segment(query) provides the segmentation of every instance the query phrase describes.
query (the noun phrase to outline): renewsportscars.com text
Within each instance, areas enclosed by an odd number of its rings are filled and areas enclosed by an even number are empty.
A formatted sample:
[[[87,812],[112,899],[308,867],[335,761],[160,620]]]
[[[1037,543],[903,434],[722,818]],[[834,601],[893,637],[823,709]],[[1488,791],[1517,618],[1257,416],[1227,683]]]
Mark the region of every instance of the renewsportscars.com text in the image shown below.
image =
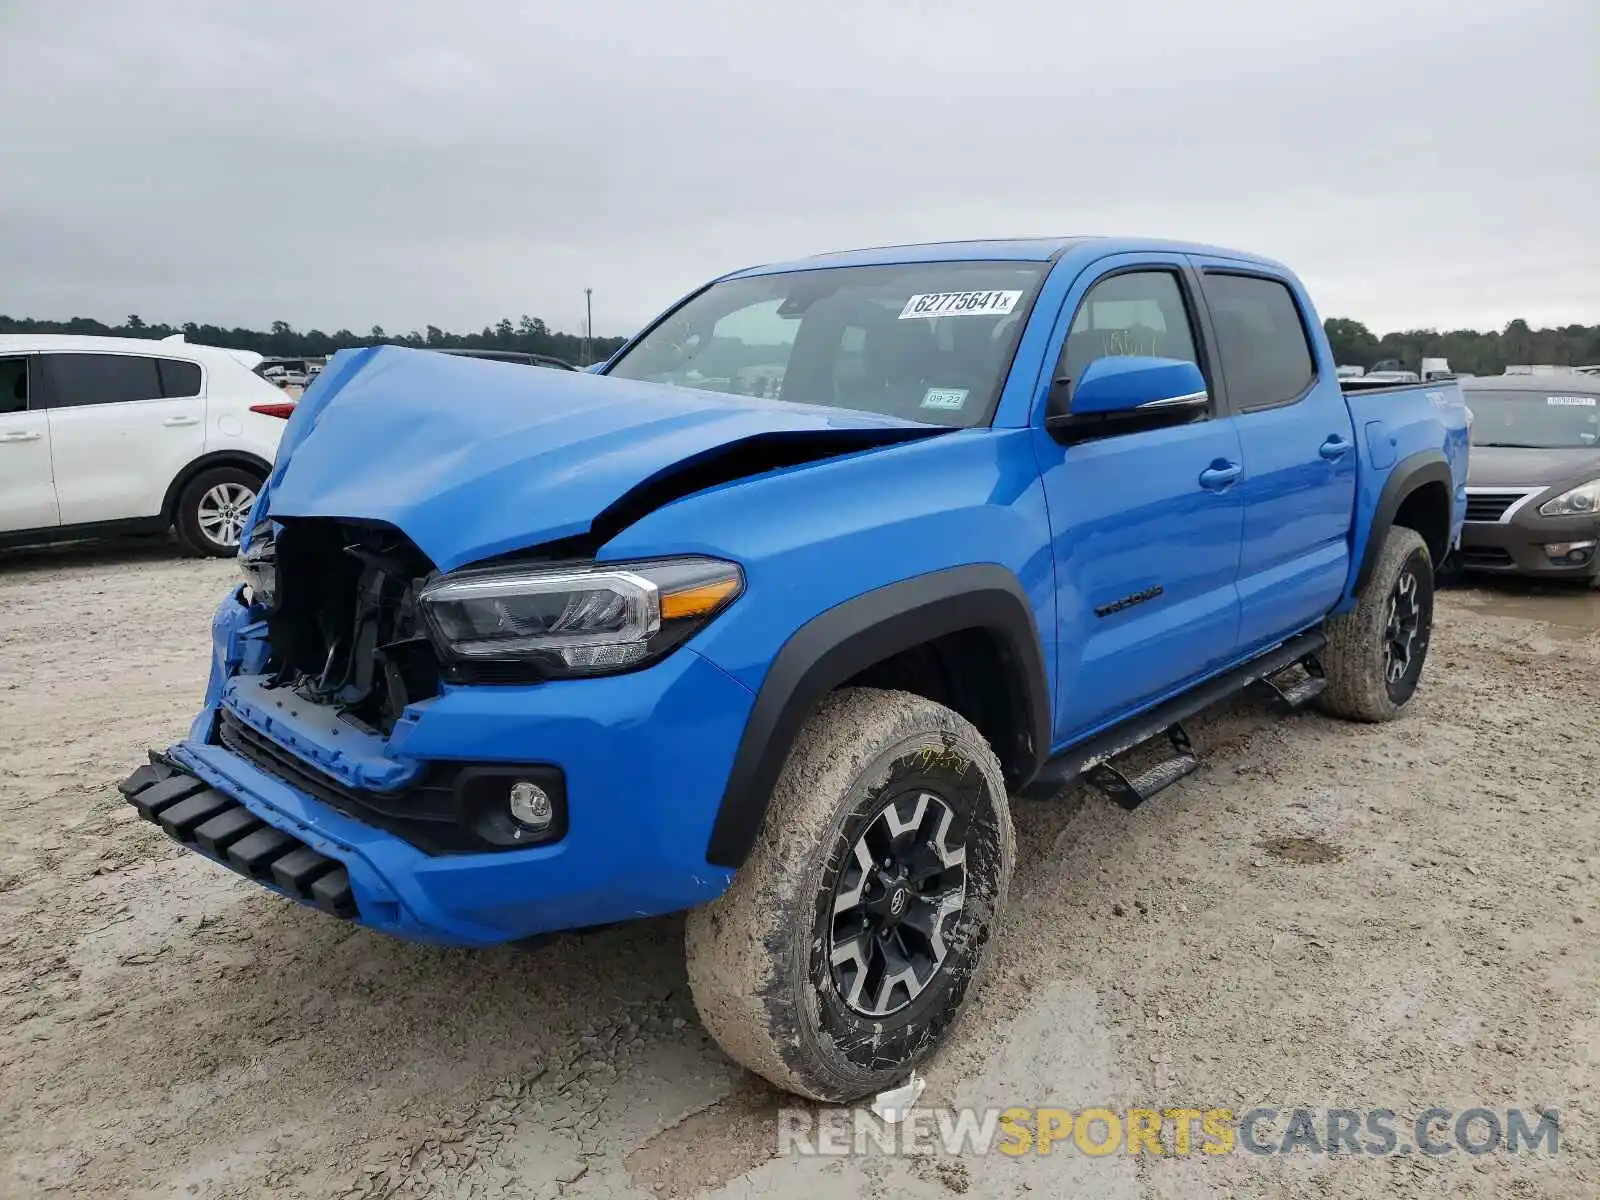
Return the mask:
[[[1419,1154],[1429,1156],[1539,1153],[1550,1157],[1559,1153],[1559,1113],[1551,1107],[1534,1110],[1431,1107],[1408,1117],[1386,1107],[1365,1110],[1256,1107],[1239,1113],[1229,1108],[1007,1108],[909,1111],[900,1123],[884,1123],[867,1110],[780,1109],[777,1124],[777,1150],[780,1155],[934,1154],[999,1153],[1013,1156],[1070,1153],[1096,1157],[1117,1154],[1172,1156],[1235,1154],[1385,1156]]]

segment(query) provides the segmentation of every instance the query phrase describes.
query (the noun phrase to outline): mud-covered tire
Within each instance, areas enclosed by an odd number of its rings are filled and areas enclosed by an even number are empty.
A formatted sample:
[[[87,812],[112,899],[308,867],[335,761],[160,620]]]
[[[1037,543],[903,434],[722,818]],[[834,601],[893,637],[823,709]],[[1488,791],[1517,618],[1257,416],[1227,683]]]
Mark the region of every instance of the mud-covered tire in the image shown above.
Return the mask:
[[[251,505],[263,484],[261,475],[239,467],[226,466],[203,470],[185,486],[177,504],[174,522],[180,539],[187,550],[199,556],[231,557],[237,554],[240,536]]]
[[[1321,661],[1329,684],[1319,697],[1320,707],[1328,713],[1351,720],[1382,722],[1397,717],[1416,690],[1430,641],[1434,599],[1434,576],[1429,550],[1423,538],[1412,529],[1396,526],[1388,532],[1371,576],[1355,608],[1326,622],[1327,642]],[[1408,635],[1395,636],[1396,612],[1414,607],[1416,626]]]
[[[722,898],[689,914],[686,935],[689,982],[704,1025],[730,1057],[779,1087],[818,1100],[844,1103],[898,1084],[936,1049],[978,982],[1005,902],[1016,851],[1002,769],[984,738],[961,716],[918,695],[858,687],[830,694],[801,729],[779,778],[756,845]],[[906,895],[862,867],[857,850],[913,821],[922,822],[892,843],[922,847],[906,853],[953,863],[960,847],[960,908],[937,916],[956,891],[956,868],[940,868],[923,894]],[[912,928],[878,934],[864,900],[841,899],[841,893],[858,893],[876,899],[883,920],[890,911],[923,913]],[[883,962],[935,964],[924,977],[897,984]],[[921,925],[941,930],[943,945],[917,961]],[[907,953],[891,960],[869,939],[880,936]],[[864,946],[864,955],[836,965],[835,956]],[[861,1011],[888,1007],[906,997],[901,1008],[876,1017]],[[918,830],[943,829],[934,845]],[[876,953],[877,975],[861,963]]]

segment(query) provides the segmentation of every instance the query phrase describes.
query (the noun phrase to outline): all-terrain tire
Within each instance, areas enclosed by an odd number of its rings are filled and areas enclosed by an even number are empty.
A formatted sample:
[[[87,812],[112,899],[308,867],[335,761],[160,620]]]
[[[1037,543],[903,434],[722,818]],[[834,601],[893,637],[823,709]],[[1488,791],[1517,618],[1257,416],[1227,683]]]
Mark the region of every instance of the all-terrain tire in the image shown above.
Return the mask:
[[[262,484],[261,475],[239,467],[223,466],[202,471],[186,485],[179,499],[175,515],[175,524],[181,541],[188,550],[200,556],[231,557],[237,554],[245,520]]]
[[[960,715],[919,695],[855,687],[829,695],[800,731],[779,779],[756,844],[724,896],[689,914],[686,933],[688,974],[694,1000],[705,1026],[729,1056],[779,1087],[816,1100],[844,1103],[895,1085],[937,1048],[982,974],[989,942],[1003,911],[1016,853],[1002,768],[982,735]],[[884,865],[903,852],[925,863],[962,861],[960,867],[938,868],[924,894],[908,898],[894,881],[904,868],[863,869],[860,847],[879,846],[892,833]],[[924,925],[943,931],[942,947],[917,960]],[[886,933],[869,924],[892,911],[920,914]],[[902,966],[935,963],[924,977],[898,984]],[[835,957],[854,948],[863,953],[841,965]],[[960,908],[945,912],[958,881]]]
[[[1395,719],[1417,689],[1431,634],[1434,594],[1434,576],[1429,550],[1423,538],[1412,529],[1396,526],[1388,532],[1372,574],[1355,608],[1326,622],[1327,644],[1321,658],[1328,685],[1319,697],[1320,707],[1328,713],[1351,720],[1379,722]],[[1404,615],[1415,627],[1396,631],[1397,614]]]

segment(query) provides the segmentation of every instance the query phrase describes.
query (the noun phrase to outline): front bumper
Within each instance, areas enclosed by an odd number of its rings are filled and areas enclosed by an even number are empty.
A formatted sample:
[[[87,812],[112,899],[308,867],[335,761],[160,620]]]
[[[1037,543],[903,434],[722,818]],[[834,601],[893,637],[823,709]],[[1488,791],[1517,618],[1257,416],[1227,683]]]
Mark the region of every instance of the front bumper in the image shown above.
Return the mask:
[[[248,808],[206,784],[204,780],[179,768],[165,756],[152,753],[150,763],[137,769],[117,786],[143,818],[159,825],[172,839],[278,892],[339,917],[354,918],[356,910],[349,874],[343,863],[260,819]]]
[[[1600,520],[1592,516],[1545,517],[1539,514],[1534,504],[1525,505],[1508,521],[1465,523],[1461,543],[1461,563],[1469,570],[1553,579],[1590,580],[1600,573]],[[1577,561],[1570,561],[1565,554],[1556,559],[1547,550],[1548,546],[1585,542],[1596,543]]]
[[[218,613],[215,668],[206,706],[186,739],[158,757],[161,767],[191,778],[246,814],[231,818],[237,830],[254,820],[333,862],[349,885],[348,903],[338,915],[407,940],[478,946],[676,911],[712,900],[724,891],[734,872],[705,861],[710,833],[754,697],[744,686],[686,646],[647,670],[624,675],[529,686],[454,687],[421,705],[388,751],[412,773],[431,763],[554,764],[565,773],[568,823],[564,836],[551,844],[488,852],[431,854],[399,836],[340,811],[221,745],[211,735],[241,659],[249,667],[250,651],[238,643],[250,613],[235,601]],[[278,879],[272,865],[233,862],[230,842],[200,841],[200,825],[225,811],[220,808],[193,826],[167,830],[187,846],[296,900],[334,912],[321,896]]]

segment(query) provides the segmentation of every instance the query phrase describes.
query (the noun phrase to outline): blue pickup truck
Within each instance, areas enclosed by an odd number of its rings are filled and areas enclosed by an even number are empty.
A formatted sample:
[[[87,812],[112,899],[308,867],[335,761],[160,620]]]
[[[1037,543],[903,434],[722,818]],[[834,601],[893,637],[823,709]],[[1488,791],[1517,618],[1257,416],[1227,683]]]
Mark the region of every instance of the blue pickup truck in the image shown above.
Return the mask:
[[[839,253],[728,274],[683,299],[592,374],[542,372],[385,346],[338,354],[292,415],[240,556],[244,578],[216,612],[209,690],[189,735],[123,781],[126,798],[176,840],[258,883],[331,914],[399,937],[475,947],[685,910],[690,982],[705,1025],[732,1057],[784,1088],[829,1101],[851,1100],[896,1082],[934,1050],[971,991],[1005,911],[1014,852],[1009,796],[1052,797],[1080,776],[1130,808],[1195,768],[1184,719],[1247,686],[1285,709],[1308,703],[1361,722],[1395,718],[1416,689],[1431,635],[1433,568],[1460,537],[1468,459],[1467,414],[1454,383],[1345,391],[1304,288],[1282,265],[1231,251],[1155,241],[1076,238],[907,246]]]

